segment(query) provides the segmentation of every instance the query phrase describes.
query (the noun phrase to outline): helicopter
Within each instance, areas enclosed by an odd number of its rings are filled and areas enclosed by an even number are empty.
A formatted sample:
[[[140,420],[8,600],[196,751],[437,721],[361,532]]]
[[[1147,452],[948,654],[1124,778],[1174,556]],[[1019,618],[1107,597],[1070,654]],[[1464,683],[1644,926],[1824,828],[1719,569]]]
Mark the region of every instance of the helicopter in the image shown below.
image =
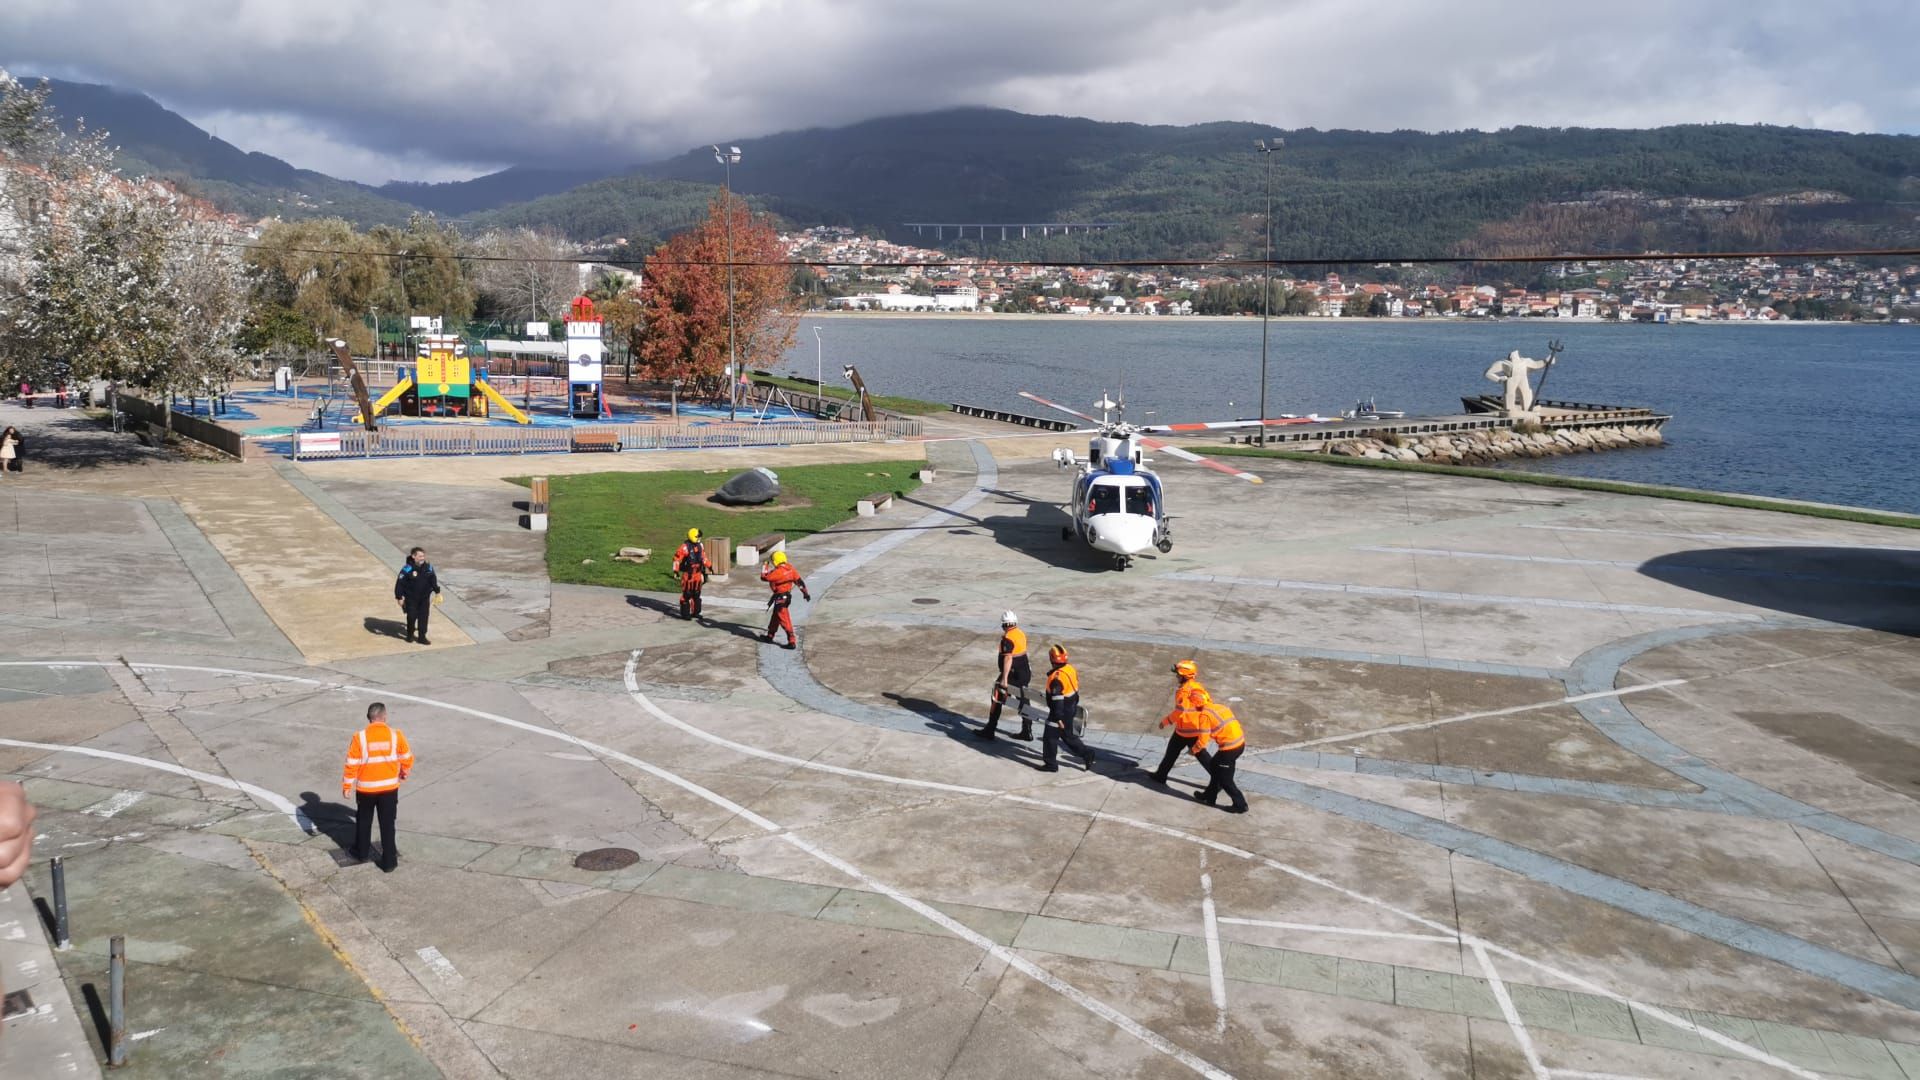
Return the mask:
[[[1057,448],[1051,457],[1062,469],[1076,469],[1068,507],[1073,523],[1062,528],[1062,540],[1079,539],[1095,550],[1110,555],[1115,570],[1127,570],[1134,558],[1152,548],[1163,554],[1171,552],[1172,540],[1163,482],[1148,465],[1145,449],[1201,465],[1255,485],[1263,478],[1150,437],[1147,433],[1169,433],[1322,422],[1318,416],[1163,425],[1137,425],[1124,421],[1125,403],[1103,398],[1093,406],[1102,411],[1099,418],[1021,390],[1021,397],[1093,424],[1086,460],[1079,460],[1070,448]]]

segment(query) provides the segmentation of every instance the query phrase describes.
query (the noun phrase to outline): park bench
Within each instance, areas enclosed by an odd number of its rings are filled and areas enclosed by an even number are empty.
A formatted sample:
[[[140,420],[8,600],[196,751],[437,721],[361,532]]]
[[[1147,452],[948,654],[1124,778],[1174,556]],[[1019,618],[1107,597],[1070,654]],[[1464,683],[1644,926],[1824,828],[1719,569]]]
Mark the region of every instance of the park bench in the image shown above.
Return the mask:
[[[863,517],[872,516],[890,509],[894,498],[893,492],[877,492],[859,499],[856,504],[856,508],[858,515]]]
[[[775,552],[784,552],[786,541],[784,533],[775,532],[760,535],[747,540],[737,549],[735,561],[743,566],[755,566]]]
[[[604,430],[584,429],[573,432],[571,438],[571,448],[574,452],[589,451],[599,451],[618,452],[622,449],[619,432],[612,430]]]

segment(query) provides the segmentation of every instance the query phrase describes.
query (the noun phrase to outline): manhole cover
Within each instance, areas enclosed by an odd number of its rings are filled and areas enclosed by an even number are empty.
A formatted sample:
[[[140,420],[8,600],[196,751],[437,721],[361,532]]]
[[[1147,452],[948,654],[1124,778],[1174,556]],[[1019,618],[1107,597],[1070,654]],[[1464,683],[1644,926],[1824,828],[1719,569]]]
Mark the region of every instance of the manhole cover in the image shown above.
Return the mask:
[[[918,605],[936,605],[941,602],[935,598],[921,597],[912,599],[911,603]]]
[[[583,852],[573,861],[576,868],[589,871],[611,871],[625,868],[639,862],[639,855],[633,850],[615,847],[609,847]]]

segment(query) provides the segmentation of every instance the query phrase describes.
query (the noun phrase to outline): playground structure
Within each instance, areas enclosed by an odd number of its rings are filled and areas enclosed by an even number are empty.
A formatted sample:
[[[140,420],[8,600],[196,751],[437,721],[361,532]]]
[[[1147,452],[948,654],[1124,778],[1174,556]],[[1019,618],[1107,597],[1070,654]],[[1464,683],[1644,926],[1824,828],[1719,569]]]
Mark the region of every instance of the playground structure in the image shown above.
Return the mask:
[[[372,404],[369,411],[375,418],[397,402],[401,415],[430,418],[487,417],[494,408],[520,424],[530,424],[531,418],[488,383],[484,369],[476,373],[465,345],[456,334],[428,334],[418,338],[416,367],[410,375],[402,368],[394,385]],[[356,423],[364,423],[368,418],[365,413],[354,418]]]
[[[570,414],[576,418],[608,418],[612,415],[604,393],[604,344],[602,338],[602,321],[589,297],[580,295],[572,303],[567,322],[568,398]]]

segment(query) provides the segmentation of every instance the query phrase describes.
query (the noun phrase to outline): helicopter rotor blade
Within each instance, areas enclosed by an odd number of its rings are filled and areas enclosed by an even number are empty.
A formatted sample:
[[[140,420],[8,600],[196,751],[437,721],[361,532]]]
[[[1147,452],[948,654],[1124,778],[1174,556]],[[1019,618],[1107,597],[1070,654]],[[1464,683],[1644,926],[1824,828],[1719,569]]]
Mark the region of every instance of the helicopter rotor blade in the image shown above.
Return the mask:
[[[1228,430],[1247,427],[1274,427],[1327,422],[1331,419],[1311,415],[1303,417],[1269,418],[1264,420],[1254,419],[1145,426],[1139,430],[1154,432],[1177,432],[1215,430]]]
[[[1081,419],[1094,424],[1103,424],[1103,421],[1088,414],[1046,399],[1026,391],[1020,391],[1019,396],[1056,410]]]
[[[1164,453],[1179,459],[1188,461],[1254,484],[1260,484],[1264,482],[1262,478],[1252,473],[1234,469],[1217,461],[1168,444],[1159,440],[1141,437],[1139,441],[1144,445],[1160,453]]]

